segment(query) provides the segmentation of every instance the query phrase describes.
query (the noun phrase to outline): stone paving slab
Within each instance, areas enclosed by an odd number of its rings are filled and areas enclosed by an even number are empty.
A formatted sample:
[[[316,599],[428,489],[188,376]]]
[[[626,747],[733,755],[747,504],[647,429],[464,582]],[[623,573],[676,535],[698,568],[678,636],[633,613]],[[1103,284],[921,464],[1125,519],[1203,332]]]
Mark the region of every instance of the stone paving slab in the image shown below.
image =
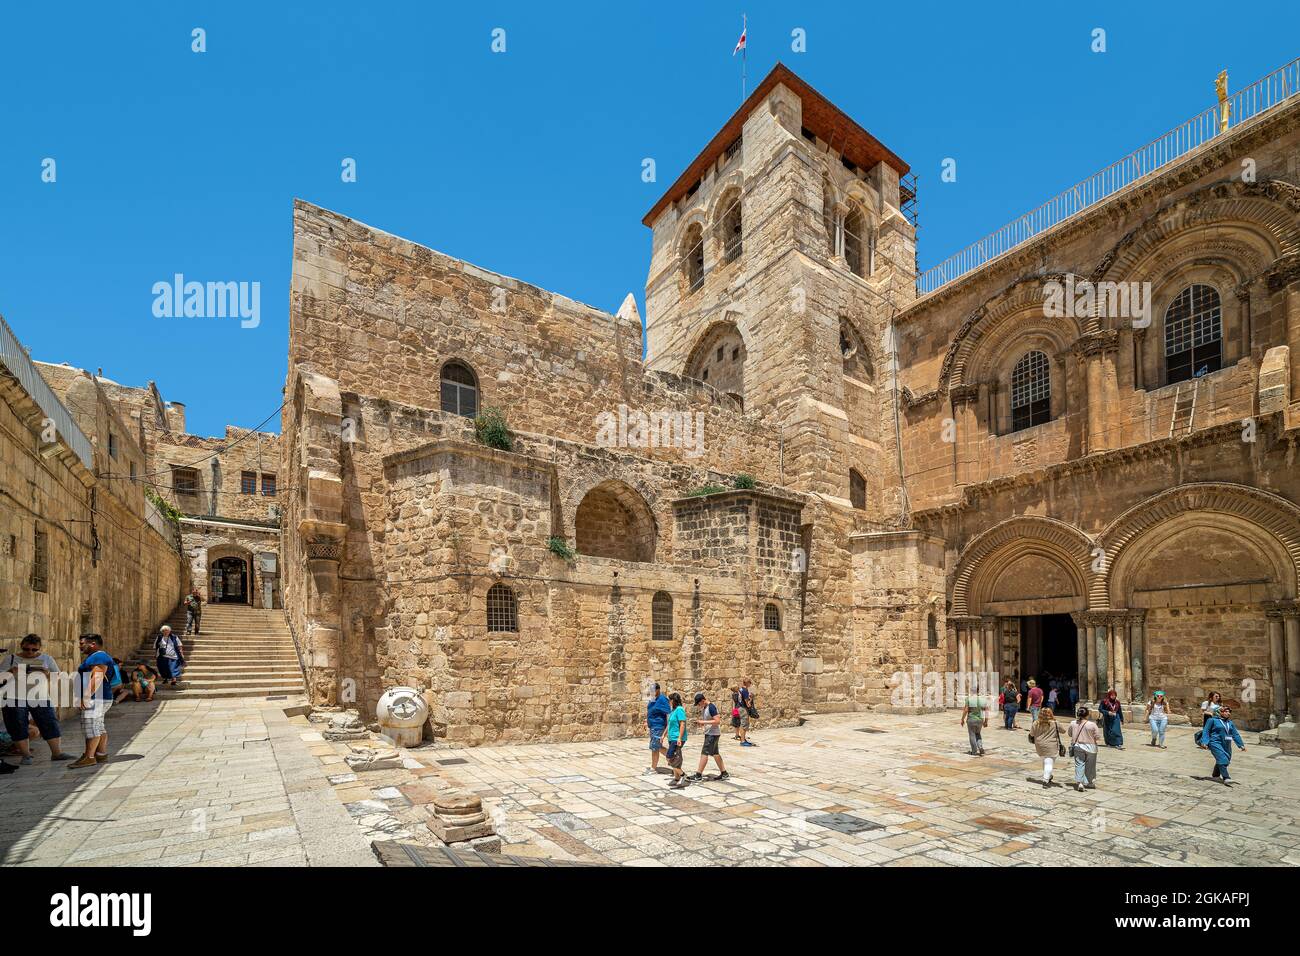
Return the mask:
[[[300,728],[282,710],[295,700],[173,698],[149,703],[122,703],[109,711],[110,762],[74,772],[50,762],[44,745],[34,745],[34,763],[0,779],[0,865],[109,866],[378,865],[370,846],[328,784],[318,762],[300,738]],[[83,747],[77,721],[65,723],[64,749],[78,753]]]

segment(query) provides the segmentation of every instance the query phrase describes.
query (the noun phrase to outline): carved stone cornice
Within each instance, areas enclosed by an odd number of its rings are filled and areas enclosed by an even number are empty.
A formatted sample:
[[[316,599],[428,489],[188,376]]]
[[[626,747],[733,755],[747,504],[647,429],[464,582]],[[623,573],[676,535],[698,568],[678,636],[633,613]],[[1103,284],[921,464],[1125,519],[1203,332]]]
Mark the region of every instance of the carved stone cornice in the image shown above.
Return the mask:
[[[1071,348],[1071,353],[1082,360],[1111,351],[1117,351],[1119,346],[1119,334],[1117,329],[1103,329],[1085,334],[1078,339]]]
[[[1293,600],[1270,600],[1262,602],[1266,618],[1272,620],[1281,620],[1300,617],[1300,602]]]
[[[1278,259],[1264,274],[1269,292],[1275,293],[1300,280],[1300,254]]]
[[[299,535],[303,543],[303,549],[306,559],[310,561],[319,560],[338,562],[342,560],[348,527],[344,524],[310,519],[305,519],[299,523]]]
[[[948,392],[951,403],[955,406],[976,401],[978,399],[979,389],[978,384],[967,384],[951,387]]]

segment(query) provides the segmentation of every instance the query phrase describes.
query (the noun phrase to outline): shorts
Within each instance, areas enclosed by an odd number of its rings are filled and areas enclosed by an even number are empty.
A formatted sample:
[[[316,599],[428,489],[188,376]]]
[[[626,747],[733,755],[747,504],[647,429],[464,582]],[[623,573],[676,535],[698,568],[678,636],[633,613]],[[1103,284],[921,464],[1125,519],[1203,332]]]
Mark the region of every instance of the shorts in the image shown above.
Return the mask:
[[[661,741],[663,734],[663,730],[652,730],[650,733],[649,746],[649,750],[656,753],[662,749]]]
[[[99,699],[87,709],[81,711],[81,720],[84,736],[89,739],[106,734],[105,717],[113,702],[109,700]]]
[[[670,767],[677,769],[682,768],[683,759],[682,746],[674,741],[669,743],[667,751],[667,761]]]
[[[718,756],[719,750],[720,735],[706,735],[703,742],[701,755],[705,757],[712,756]]]
[[[29,721],[36,724],[42,739],[46,741],[61,738],[61,730],[54,709],[51,705],[41,705],[30,704],[23,706],[3,707],[3,719],[4,727],[14,741],[26,741],[29,736]]]
[[[739,722],[739,726],[747,729],[749,725],[750,716],[747,710],[741,707],[740,711]]]

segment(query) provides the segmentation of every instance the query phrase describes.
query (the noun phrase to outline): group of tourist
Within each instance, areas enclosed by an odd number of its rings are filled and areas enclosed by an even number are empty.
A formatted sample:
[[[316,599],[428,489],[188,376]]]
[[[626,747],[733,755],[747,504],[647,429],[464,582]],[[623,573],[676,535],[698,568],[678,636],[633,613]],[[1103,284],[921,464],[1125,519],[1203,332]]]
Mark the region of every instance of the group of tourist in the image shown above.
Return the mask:
[[[701,779],[711,757],[719,770],[718,779],[730,778],[720,751],[723,717],[716,704],[702,691],[695,694],[693,700],[696,712],[695,725],[703,728],[703,741],[696,771],[688,775],[684,769],[684,748],[689,735],[687,726],[690,722],[682,695],[676,692],[664,696],[660,684],[655,682],[646,709],[646,725],[649,736],[650,765],[645,774],[659,773],[660,754],[664,755],[673,779],[669,784],[669,788],[678,789]],[[750,721],[759,717],[751,679],[746,678],[730,689],[731,707],[730,719],[735,738],[744,747],[756,746],[749,739]]]
[[[104,718],[113,705],[130,697],[137,701],[153,701],[156,687],[163,682],[175,687],[185,661],[183,643],[165,624],[153,643],[158,667],[142,662],[129,667],[105,651],[103,637],[95,633],[84,634],[78,639],[83,660],[77,669],[76,702],[86,743],[83,755],[76,759],[62,750],[62,730],[52,692],[60,669],[53,657],[43,651],[41,636],[32,632],[20,639],[18,651],[0,652],[0,672],[13,675],[13,697],[0,706],[7,746],[19,758],[17,765],[0,760],[0,776],[15,773],[21,766],[32,765],[31,741],[39,737],[49,748],[52,762],[72,761],[68,769],[80,769],[108,761],[108,737]],[[191,619],[197,634],[198,614]],[[17,681],[26,682],[18,694]]]
[[[1077,707],[1074,720],[1067,729],[1068,749],[1056,720],[1054,707],[1043,705],[1043,693],[1034,680],[1028,680],[1025,696],[1017,691],[1014,681],[1007,679],[997,704],[1004,714],[1004,730],[1017,730],[1015,718],[1022,704],[1027,705],[1031,716],[1028,738],[1042,762],[1041,785],[1050,788],[1056,761],[1069,755],[1074,761],[1074,789],[1095,789],[1098,747],[1101,743],[1118,750],[1124,750],[1123,732],[1124,712],[1116,690],[1111,689],[1099,700],[1096,709],[1102,721],[1100,728],[1091,717],[1091,711],[1086,705]],[[1194,736],[1197,746],[1211,751],[1215,761],[1212,778],[1227,784],[1233,742],[1241,751],[1246,749],[1239,732],[1231,720],[1231,709],[1223,703],[1220,693],[1212,692],[1201,706],[1203,728]],[[982,733],[987,723],[987,699],[972,694],[966,700],[959,723],[968,730],[969,754],[980,757],[986,755]],[[1147,703],[1144,714],[1151,731],[1150,746],[1164,750],[1170,712],[1165,692],[1157,689]]]

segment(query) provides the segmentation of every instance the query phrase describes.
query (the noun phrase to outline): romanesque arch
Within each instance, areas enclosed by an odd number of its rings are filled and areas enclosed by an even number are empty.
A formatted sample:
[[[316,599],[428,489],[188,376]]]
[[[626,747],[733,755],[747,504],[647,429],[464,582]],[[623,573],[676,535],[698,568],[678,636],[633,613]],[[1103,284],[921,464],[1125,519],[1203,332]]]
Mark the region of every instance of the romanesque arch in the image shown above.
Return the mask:
[[[656,547],[656,524],[652,511],[641,494],[625,482],[611,479],[603,481],[586,491],[576,509],[574,520],[576,548],[579,554],[637,562],[650,562],[654,560]]]
[[[685,376],[705,383],[725,394],[735,394],[743,400],[745,393],[744,368],[748,355],[745,339],[736,323],[728,319],[712,322],[697,339],[695,344],[688,354],[684,369]]]
[[[1193,483],[1175,487],[1150,498],[1120,515],[1097,539],[1104,551],[1106,571],[1092,582],[1092,606],[1129,608],[1140,594],[1165,589],[1197,589],[1234,588],[1250,602],[1294,598],[1300,585],[1300,506],[1271,493],[1233,483]]]
[[[1082,531],[1067,523],[1047,517],[1019,516],[1002,522],[972,539],[960,553],[953,576],[951,617],[963,617],[981,614],[992,604],[1025,605],[1039,603],[1058,611],[1087,608],[1093,574],[1091,570],[1093,543]]]

